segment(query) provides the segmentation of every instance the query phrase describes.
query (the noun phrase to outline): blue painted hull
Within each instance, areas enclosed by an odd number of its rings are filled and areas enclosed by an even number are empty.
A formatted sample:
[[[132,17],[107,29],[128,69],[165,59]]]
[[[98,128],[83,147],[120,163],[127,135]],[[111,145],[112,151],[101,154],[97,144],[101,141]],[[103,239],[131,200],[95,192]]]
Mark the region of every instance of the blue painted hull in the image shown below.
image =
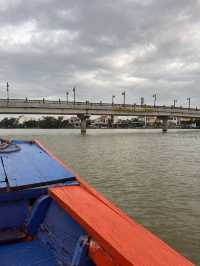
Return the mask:
[[[1,216],[0,223],[0,266],[38,266],[71,265],[71,264],[77,241],[84,231],[77,223],[60,208],[47,196],[48,187],[67,185],[74,185],[78,184],[72,172],[65,168],[50,156],[40,147],[35,142],[17,141],[13,140],[11,144],[20,146],[20,151],[5,153],[7,152],[0,153],[1,160],[0,165],[0,212]],[[86,255],[84,265],[94,265]]]

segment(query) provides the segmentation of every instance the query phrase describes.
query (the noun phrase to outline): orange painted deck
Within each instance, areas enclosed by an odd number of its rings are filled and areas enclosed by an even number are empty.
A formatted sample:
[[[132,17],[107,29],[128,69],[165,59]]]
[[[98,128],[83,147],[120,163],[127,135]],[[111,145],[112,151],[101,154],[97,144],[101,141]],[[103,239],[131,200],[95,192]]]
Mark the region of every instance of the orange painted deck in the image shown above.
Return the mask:
[[[64,187],[58,187],[49,189],[50,196],[84,228],[94,241],[93,250],[91,250],[91,256],[95,261],[97,266],[107,266],[102,262],[107,260],[109,265],[128,266],[132,265],[137,266],[188,266],[195,265],[179,254],[150,232],[130,219],[127,219],[127,216],[122,214],[117,208],[103,200],[103,198],[85,188],[85,184],[80,186]],[[98,247],[95,251],[95,242],[97,243],[97,247],[100,246],[100,252],[98,255]],[[108,253],[108,257],[104,255]],[[102,256],[102,249],[104,254]]]

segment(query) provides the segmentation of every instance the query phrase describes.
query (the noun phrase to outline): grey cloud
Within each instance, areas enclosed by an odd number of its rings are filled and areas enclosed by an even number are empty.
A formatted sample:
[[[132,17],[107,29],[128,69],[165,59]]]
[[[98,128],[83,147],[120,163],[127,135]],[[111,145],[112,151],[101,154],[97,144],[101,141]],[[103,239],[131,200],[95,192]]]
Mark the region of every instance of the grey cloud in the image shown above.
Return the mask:
[[[131,0],[104,1],[96,0],[90,1],[54,0],[14,1],[7,0],[4,5],[0,5],[0,58],[1,62],[0,71],[1,81],[10,80],[13,97],[64,97],[66,91],[75,84],[78,88],[79,100],[84,99],[110,101],[112,94],[118,95],[115,101],[121,101],[121,91],[126,88],[129,102],[137,102],[140,96],[144,96],[147,101],[152,101],[152,95],[156,90],[159,96],[159,101],[164,104],[171,103],[174,97],[180,98],[180,103],[184,103],[186,98],[191,95],[194,105],[198,105],[200,99],[199,86],[200,62],[199,64],[200,40],[198,30],[200,23],[199,15],[200,5],[199,0],[145,0],[141,1]]]

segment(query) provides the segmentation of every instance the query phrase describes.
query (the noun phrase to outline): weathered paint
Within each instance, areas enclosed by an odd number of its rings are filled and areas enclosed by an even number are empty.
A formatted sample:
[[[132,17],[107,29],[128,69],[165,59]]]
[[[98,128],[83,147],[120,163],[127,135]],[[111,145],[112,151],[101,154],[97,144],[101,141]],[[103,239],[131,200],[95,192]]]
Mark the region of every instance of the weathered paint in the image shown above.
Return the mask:
[[[133,221],[131,222],[124,217],[118,214],[117,209],[116,212],[114,206],[111,208],[86,190],[81,186],[77,187],[67,187],[53,188],[49,190],[51,197],[58,202],[59,205],[76,220],[97,243],[116,261],[121,265],[125,266],[136,265],[157,265],[161,266],[175,265],[188,266],[193,264],[172,249],[166,244],[144,228]]]

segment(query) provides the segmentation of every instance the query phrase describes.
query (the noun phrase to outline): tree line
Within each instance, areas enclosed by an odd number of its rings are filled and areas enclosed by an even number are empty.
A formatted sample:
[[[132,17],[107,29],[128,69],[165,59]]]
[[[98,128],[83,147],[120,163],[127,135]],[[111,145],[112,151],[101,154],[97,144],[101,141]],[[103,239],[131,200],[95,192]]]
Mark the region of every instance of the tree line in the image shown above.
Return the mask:
[[[45,116],[38,120],[32,119],[26,121],[20,122],[18,118],[6,118],[8,117],[3,118],[0,122],[0,128],[73,128],[73,126],[69,121],[64,119],[65,118],[61,116],[57,118],[49,116]]]
[[[61,116],[57,117],[58,118],[51,116],[46,116],[44,117],[43,117],[38,120],[32,118],[32,119],[21,121],[17,118],[11,117],[13,118],[4,117],[0,122],[0,128],[42,128],[46,129],[53,128],[75,128],[74,124],[70,122],[71,121],[63,118],[65,117]],[[193,123],[195,123],[197,128],[200,128],[200,119],[192,119],[189,121],[183,121],[181,122],[182,126],[186,127]],[[87,126],[89,126],[90,128],[91,122],[88,118],[87,122]],[[111,121],[108,121],[108,127],[111,127]],[[160,126],[155,123],[154,127],[156,127]],[[123,121],[123,124],[127,122],[128,121]]]

